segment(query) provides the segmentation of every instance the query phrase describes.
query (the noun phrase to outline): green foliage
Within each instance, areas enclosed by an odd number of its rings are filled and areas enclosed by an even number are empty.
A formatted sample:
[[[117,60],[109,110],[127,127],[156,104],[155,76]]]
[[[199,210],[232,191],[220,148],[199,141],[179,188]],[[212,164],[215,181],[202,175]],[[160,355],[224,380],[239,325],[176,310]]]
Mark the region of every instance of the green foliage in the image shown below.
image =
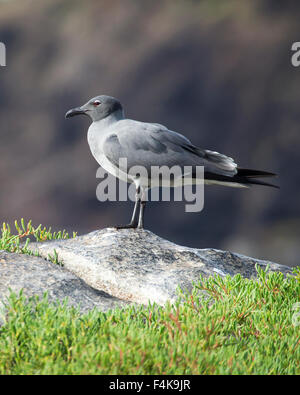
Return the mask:
[[[57,232],[52,232],[51,228],[42,227],[41,223],[36,229],[32,224],[31,219],[26,225],[23,218],[20,221],[20,226],[16,219],[14,223],[15,227],[15,233],[13,233],[9,224],[5,223],[2,224],[0,243],[0,250],[4,250],[9,252],[13,252],[22,253],[30,255],[38,255],[37,253],[33,253],[28,247],[31,239],[37,242],[52,240],[57,239],[68,239],[70,236],[65,230]],[[50,260],[55,263],[59,263],[57,255],[54,250],[54,255],[50,257]],[[74,231],[72,237],[76,237],[76,233]]]
[[[298,266],[293,269],[293,273],[296,277],[298,280],[299,282],[300,280],[300,266]]]
[[[11,294],[8,303],[3,325],[0,330],[0,374],[300,374],[300,327],[293,322],[294,306],[300,296],[300,283],[298,278],[290,276],[286,278],[280,273],[268,273],[257,267],[258,280],[243,278],[240,274],[236,276],[201,278],[190,295],[182,293],[175,305],[167,304],[164,308],[153,304],[146,307],[133,306],[104,313],[94,310],[82,316],[77,309],[67,307],[67,303],[54,305],[48,303],[46,294],[41,301],[37,298],[28,300],[22,295]]]

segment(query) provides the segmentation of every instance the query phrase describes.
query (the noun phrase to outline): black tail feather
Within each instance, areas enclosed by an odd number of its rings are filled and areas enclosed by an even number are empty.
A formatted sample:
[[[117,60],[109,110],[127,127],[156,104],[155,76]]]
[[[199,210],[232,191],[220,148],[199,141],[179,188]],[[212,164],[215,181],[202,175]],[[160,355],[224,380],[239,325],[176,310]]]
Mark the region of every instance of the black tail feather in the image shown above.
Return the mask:
[[[281,188],[277,185],[270,183],[264,182],[260,180],[252,179],[252,178],[250,179],[246,179],[246,181],[241,183],[244,183],[242,184],[256,185],[260,185],[267,186],[279,189]]]
[[[206,172],[204,174],[205,179],[208,180],[232,183],[235,183],[247,186],[256,185],[260,185],[267,186],[279,189],[280,187],[274,184],[273,184],[259,180],[256,178],[271,177],[275,177],[277,174],[258,170],[244,169],[238,168],[237,174],[232,177]]]
[[[276,177],[277,175],[277,174],[269,172],[257,170],[246,169],[242,168],[237,168],[238,172],[237,175],[243,177],[251,178],[270,177]]]

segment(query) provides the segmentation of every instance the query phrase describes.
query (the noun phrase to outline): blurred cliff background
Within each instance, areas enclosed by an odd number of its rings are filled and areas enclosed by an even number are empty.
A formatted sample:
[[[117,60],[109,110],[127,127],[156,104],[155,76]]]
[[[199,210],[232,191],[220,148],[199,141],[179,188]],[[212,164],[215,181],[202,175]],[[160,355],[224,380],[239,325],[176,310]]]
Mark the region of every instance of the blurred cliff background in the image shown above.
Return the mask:
[[[96,188],[99,182],[96,178],[97,164],[89,152],[85,135],[90,121],[82,116],[66,121],[63,116],[68,109],[82,104],[97,94],[108,94],[120,99],[129,118],[165,124],[171,129],[185,134],[196,145],[232,156],[243,167],[273,171],[279,174],[280,190],[258,187],[247,190],[229,189],[219,186],[205,188],[205,210],[197,214],[184,212],[185,202],[150,202],[146,212],[146,227],[161,236],[181,244],[200,248],[211,247],[230,250],[290,265],[299,265],[300,191],[300,69],[291,65],[291,43],[300,40],[300,6],[296,1],[256,0],[249,1],[179,0],[8,0],[0,2],[0,40],[7,46],[7,67],[0,67],[0,220],[12,223],[14,219],[23,217],[58,230],[63,228],[81,233],[129,221],[133,203],[98,202],[96,198]]]

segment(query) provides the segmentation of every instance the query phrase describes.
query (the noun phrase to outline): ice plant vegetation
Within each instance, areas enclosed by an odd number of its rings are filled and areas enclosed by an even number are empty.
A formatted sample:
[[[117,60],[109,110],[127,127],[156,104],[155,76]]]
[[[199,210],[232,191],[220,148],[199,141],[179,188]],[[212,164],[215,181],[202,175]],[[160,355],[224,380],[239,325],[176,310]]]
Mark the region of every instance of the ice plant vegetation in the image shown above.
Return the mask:
[[[57,239],[67,239],[71,237],[65,230],[56,232],[53,232],[50,226],[48,229],[40,224],[38,227],[34,227],[31,220],[26,224],[22,217],[19,224],[17,220],[13,223],[15,228],[13,231],[9,224],[5,223],[2,224],[1,234],[0,241],[0,250],[4,250],[9,252],[13,252],[22,253],[30,255],[38,255],[31,251],[28,247],[29,242],[32,240],[38,242]],[[50,258],[54,263],[58,263],[57,256],[55,250]],[[73,232],[72,237],[76,237],[76,232]]]
[[[178,300],[174,305],[168,304],[163,307],[153,304],[146,306],[130,306],[122,309],[118,308],[105,313],[95,310],[83,315],[75,308],[68,307],[66,303],[49,304],[46,293],[42,299],[35,298],[26,299],[23,294],[11,294],[6,303],[6,311],[1,317],[3,324],[0,328],[0,374],[300,374],[300,326],[294,325],[293,315],[296,313],[293,307],[300,299],[299,269],[295,271],[296,276],[284,277],[280,272],[268,272],[257,268],[258,275],[257,279],[245,279],[241,275],[222,277],[218,275],[208,278],[200,277],[190,295],[179,291]]]

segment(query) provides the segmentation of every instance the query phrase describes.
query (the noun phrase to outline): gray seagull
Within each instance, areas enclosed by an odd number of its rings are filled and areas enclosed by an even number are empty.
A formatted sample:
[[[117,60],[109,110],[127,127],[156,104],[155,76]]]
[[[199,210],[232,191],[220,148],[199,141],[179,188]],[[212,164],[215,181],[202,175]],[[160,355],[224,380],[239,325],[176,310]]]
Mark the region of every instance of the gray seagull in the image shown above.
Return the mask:
[[[69,110],[64,117],[68,118],[82,114],[91,117],[92,123],[88,130],[88,143],[93,156],[100,165],[107,171],[122,180],[129,182],[134,182],[136,189],[136,200],[131,221],[128,225],[117,226],[118,229],[125,228],[144,228],[144,213],[146,201],[145,193],[148,188],[155,186],[177,186],[174,180],[165,185],[162,179],[158,181],[136,175],[134,177],[129,175],[128,170],[134,166],[143,166],[147,171],[147,175],[151,174],[151,166],[166,166],[170,168],[177,165],[182,169],[186,166],[194,167],[199,166],[204,167],[204,184],[219,184],[232,187],[247,187],[256,184],[278,188],[277,186],[260,180],[258,178],[275,176],[276,174],[264,171],[239,168],[232,158],[216,152],[199,148],[193,145],[185,136],[173,131],[162,125],[155,123],[147,123],[125,118],[122,105],[118,100],[110,96],[100,95],[89,100],[86,104]],[[191,184],[203,182],[196,177],[196,173],[192,171],[188,177]],[[121,158],[126,158],[126,168],[122,163]]]

